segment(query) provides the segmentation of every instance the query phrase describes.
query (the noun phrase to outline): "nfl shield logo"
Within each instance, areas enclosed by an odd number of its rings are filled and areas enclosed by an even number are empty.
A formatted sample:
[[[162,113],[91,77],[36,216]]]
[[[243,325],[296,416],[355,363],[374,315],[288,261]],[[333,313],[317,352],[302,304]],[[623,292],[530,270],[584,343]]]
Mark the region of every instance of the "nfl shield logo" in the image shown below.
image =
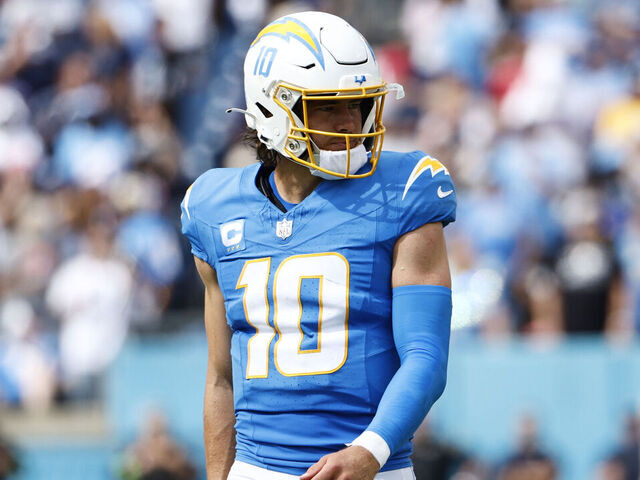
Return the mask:
[[[276,227],[276,235],[283,240],[284,240],[290,236],[292,232],[292,220],[289,220],[285,219],[278,221]]]

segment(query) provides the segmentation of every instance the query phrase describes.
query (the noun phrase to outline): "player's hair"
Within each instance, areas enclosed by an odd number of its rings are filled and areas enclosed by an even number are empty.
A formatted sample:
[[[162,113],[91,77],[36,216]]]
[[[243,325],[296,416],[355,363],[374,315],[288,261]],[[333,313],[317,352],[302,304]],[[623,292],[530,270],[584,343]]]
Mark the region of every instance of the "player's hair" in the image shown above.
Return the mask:
[[[242,142],[246,145],[255,150],[257,159],[264,165],[275,168],[279,156],[282,156],[276,150],[268,148],[258,137],[256,129],[247,128],[242,137]]]

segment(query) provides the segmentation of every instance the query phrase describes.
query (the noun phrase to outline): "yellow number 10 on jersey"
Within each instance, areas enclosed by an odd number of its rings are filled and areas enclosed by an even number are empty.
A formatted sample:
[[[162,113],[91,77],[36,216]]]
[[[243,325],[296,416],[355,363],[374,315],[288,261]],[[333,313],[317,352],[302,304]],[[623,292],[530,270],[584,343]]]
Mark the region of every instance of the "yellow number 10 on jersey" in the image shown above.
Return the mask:
[[[278,371],[285,376],[328,374],[336,371],[343,366],[347,358],[348,336],[349,263],[341,254],[327,253],[291,256],[282,261],[275,273],[273,282],[274,326],[269,325],[269,303],[267,295],[271,258],[266,258],[246,261],[237,283],[236,289],[244,288],[243,302],[246,320],[256,329],[247,346],[248,355],[246,373],[246,378],[264,378],[268,376],[270,344],[278,333],[278,339],[274,348],[274,362]],[[316,349],[303,349],[304,332],[302,326],[303,304],[300,296],[303,279],[316,279],[318,283],[318,309]]]

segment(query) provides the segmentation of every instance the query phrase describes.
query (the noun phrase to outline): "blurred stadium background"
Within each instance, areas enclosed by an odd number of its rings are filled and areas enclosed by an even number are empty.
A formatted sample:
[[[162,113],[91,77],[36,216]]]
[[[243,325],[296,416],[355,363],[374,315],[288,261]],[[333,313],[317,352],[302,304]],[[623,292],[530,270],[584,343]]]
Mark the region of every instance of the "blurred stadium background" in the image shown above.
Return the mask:
[[[185,240],[179,235],[179,203],[190,182],[207,168],[248,164],[255,159],[238,141],[243,129],[242,116],[223,113],[228,106],[243,106],[242,63],[245,50],[263,23],[291,11],[318,9],[342,15],[370,39],[387,80],[403,83],[408,95],[402,102],[387,101],[385,148],[397,150],[423,149],[446,164],[456,183],[459,201],[458,221],[446,229],[454,286],[454,329],[447,391],[415,438],[418,479],[585,480],[638,480],[640,443],[640,61],[640,3],[636,0],[339,0],[292,1],[237,0],[0,0],[0,477],[17,480],[204,479],[201,417],[206,348],[201,317],[201,290]]]

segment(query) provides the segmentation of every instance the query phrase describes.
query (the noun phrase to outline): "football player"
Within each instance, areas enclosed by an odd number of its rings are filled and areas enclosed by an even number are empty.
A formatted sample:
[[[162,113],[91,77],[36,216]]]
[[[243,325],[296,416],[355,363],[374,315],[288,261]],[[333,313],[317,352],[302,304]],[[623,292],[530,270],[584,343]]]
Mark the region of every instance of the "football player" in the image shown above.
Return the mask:
[[[254,137],[259,163],[242,169],[209,169],[188,189],[182,204],[182,230],[189,239],[199,273],[205,285],[205,321],[209,351],[204,407],[204,427],[208,480],[331,479],[413,479],[410,438],[445,387],[451,315],[450,275],[442,228],[455,218],[455,190],[445,166],[421,152],[399,153],[381,150],[384,131],[382,112],[386,95],[402,96],[402,86],[384,83],[372,49],[360,33],[339,17],[319,12],[305,12],[280,18],[264,28],[250,46],[244,63],[246,110],[241,110]]]

